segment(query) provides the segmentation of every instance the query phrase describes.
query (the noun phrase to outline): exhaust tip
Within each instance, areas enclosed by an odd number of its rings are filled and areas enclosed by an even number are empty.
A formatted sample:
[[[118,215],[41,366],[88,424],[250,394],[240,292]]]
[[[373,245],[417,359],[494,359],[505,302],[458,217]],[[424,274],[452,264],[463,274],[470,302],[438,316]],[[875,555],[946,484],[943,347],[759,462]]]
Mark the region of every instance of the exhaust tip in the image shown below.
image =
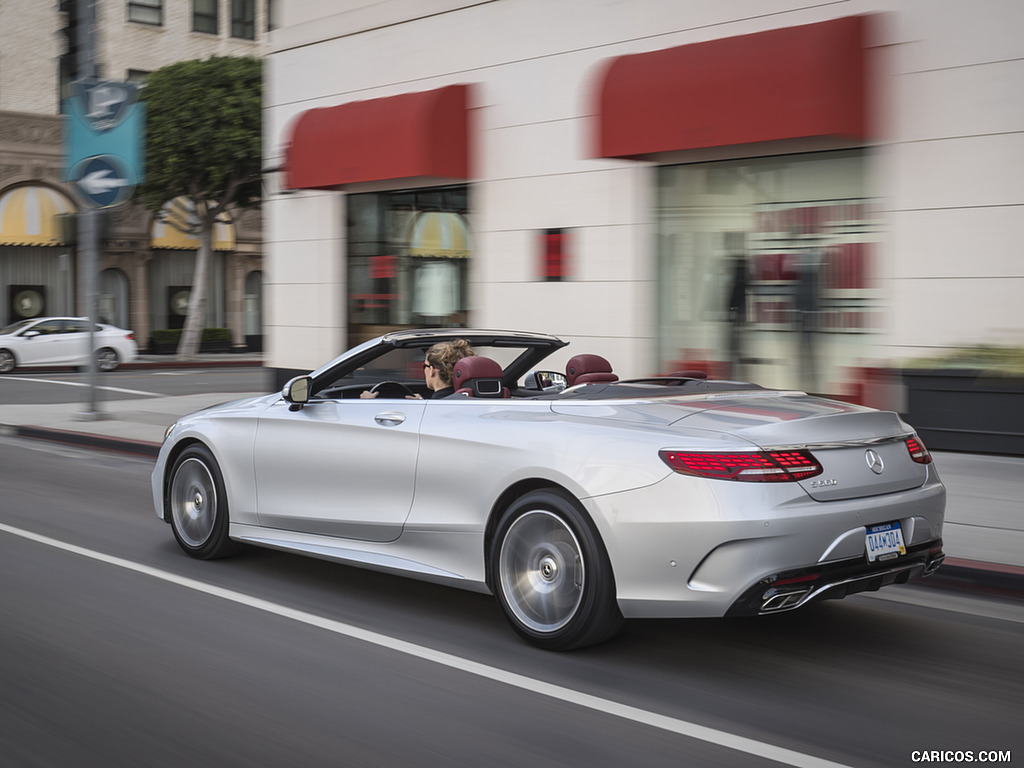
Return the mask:
[[[811,588],[794,591],[780,592],[773,589],[767,591],[763,596],[763,601],[760,608],[761,613],[775,612],[797,607],[806,596],[810,593]]]

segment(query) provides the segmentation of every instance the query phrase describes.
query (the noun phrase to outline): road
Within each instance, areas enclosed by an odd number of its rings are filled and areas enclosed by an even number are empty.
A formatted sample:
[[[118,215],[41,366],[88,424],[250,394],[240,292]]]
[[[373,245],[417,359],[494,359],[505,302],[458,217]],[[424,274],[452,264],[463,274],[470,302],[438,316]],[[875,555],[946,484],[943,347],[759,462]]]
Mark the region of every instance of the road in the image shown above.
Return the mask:
[[[491,598],[281,553],[252,549],[231,560],[201,563],[179,552],[168,527],[154,516],[148,486],[151,460],[0,437],[0,754],[9,766],[568,766],[907,766],[916,750],[994,750],[1024,760],[1020,716],[1024,709],[1023,606],[907,586],[821,605],[803,612],[759,619],[630,622],[614,642],[580,652],[553,655],[524,645],[505,624]]]
[[[266,371],[260,367],[184,368],[121,370],[96,375],[97,401],[143,399],[154,396],[195,394],[207,392],[250,392],[269,391],[269,380]],[[47,404],[83,401],[88,397],[88,373],[69,370],[51,371],[26,370],[0,376],[0,401],[11,404]]]

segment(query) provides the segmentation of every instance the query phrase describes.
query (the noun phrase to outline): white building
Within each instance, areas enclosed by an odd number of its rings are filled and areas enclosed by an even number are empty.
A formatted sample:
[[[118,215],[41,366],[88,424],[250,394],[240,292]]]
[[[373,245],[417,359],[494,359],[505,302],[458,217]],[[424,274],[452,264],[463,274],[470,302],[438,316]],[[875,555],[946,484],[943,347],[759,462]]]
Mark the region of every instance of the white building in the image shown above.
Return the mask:
[[[73,237],[56,216],[78,212],[82,204],[63,180],[62,101],[67,95],[67,71],[62,71],[60,58],[68,46],[60,30],[68,24],[58,0],[4,0],[0,5],[0,325],[34,315],[86,315]],[[212,56],[261,56],[265,49],[273,0],[94,0],[96,16],[96,59],[101,80],[143,82],[147,73],[173,62]],[[197,242],[162,224],[140,205],[128,204],[113,210],[100,252],[99,318],[134,330],[142,348],[148,345],[152,331],[179,326],[184,320],[179,299],[190,290]],[[260,339],[262,253],[260,212],[247,212],[236,225],[221,228],[212,269],[208,325],[231,328],[235,347]]]
[[[571,351],[603,353],[626,377],[700,367],[773,385],[842,394],[863,367],[889,363],[944,347],[980,343],[1024,343],[1024,275],[1019,232],[1024,200],[1024,40],[1024,5],[1014,0],[885,0],[832,3],[639,0],[600,3],[593,0],[387,0],[293,0],[271,37],[267,68],[265,151],[267,167],[279,167],[278,190],[265,205],[267,363],[279,378],[316,366],[358,341],[392,327],[445,324],[547,331],[572,341]]]

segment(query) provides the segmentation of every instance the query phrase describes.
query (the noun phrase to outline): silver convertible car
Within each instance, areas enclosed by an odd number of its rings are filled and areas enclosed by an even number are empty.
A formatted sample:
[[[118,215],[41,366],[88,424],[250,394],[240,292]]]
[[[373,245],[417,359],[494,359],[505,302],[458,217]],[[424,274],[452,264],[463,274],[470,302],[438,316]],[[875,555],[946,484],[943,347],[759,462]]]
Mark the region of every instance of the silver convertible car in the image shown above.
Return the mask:
[[[930,574],[941,565],[945,491],[921,438],[894,413],[743,382],[708,380],[698,371],[621,381],[603,357],[579,353],[561,371],[543,370],[541,361],[567,343],[548,334],[446,329],[393,332],[363,344],[273,394],[221,405],[186,416],[169,428],[151,480],[155,506],[185,553],[203,559],[227,556],[248,543],[492,593],[515,631],[539,647],[563,650],[605,641],[632,617],[710,617],[773,614]],[[454,396],[424,400],[423,360],[431,344],[467,338],[479,355],[456,363]]]

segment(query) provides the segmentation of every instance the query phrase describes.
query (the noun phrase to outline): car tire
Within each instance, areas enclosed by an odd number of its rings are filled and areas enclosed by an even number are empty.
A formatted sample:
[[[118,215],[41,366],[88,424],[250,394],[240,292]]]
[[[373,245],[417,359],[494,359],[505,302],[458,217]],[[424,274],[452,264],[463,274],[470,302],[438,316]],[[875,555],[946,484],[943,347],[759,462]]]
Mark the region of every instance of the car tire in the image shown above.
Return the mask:
[[[564,492],[552,489],[529,492],[513,502],[500,518],[490,549],[491,583],[502,610],[516,632],[533,645],[549,650],[570,650],[600,643],[612,637],[621,627],[623,619],[617,605],[613,574],[607,553],[596,531],[577,501]]]
[[[119,365],[119,357],[117,352],[113,348],[106,347],[99,349],[96,353],[96,359],[97,369],[104,372],[114,371]]]
[[[13,371],[16,367],[17,363],[13,353],[5,349],[0,349],[0,373],[8,373]]]
[[[243,546],[228,537],[229,524],[228,501],[220,469],[210,450],[199,443],[185,449],[177,458],[169,475],[166,499],[168,515],[176,541],[187,554],[198,559],[217,559],[235,554]]]

